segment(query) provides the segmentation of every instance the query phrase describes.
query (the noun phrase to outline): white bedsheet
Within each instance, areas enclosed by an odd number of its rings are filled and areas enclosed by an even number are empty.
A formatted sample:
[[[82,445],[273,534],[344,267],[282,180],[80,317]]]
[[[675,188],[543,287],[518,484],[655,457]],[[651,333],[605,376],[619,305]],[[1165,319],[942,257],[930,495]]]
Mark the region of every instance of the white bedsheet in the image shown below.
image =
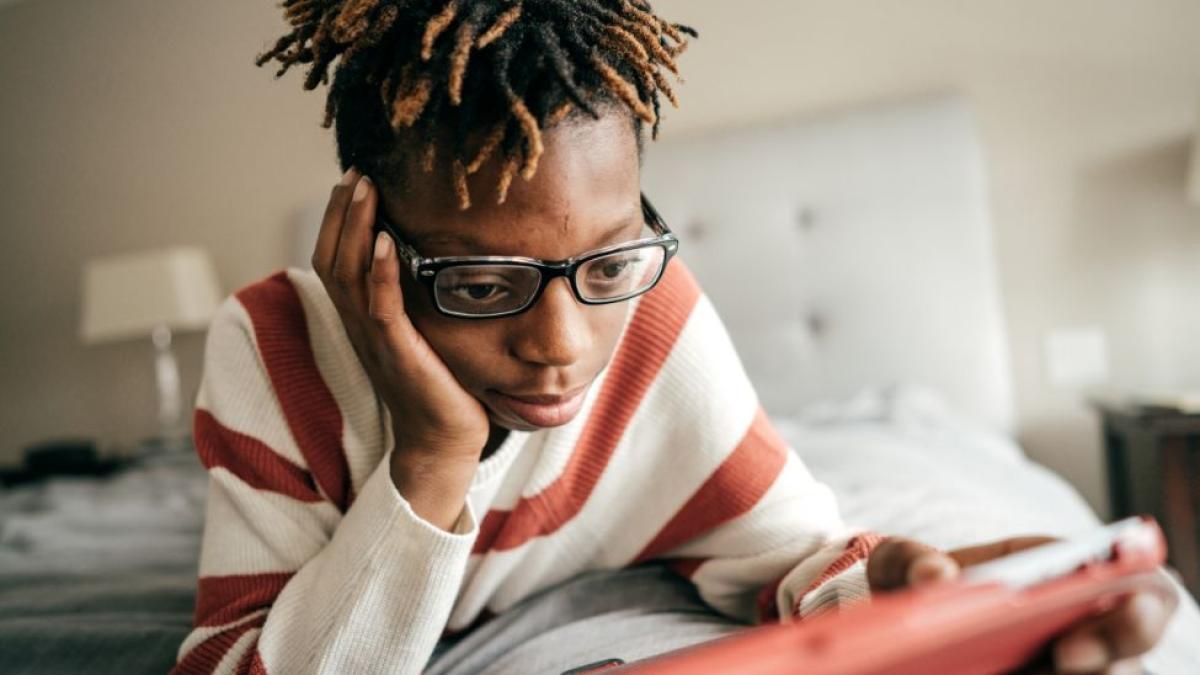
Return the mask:
[[[963,420],[948,409],[936,395],[914,386],[866,391],[848,400],[809,407],[794,417],[772,417],[775,424],[817,478],[829,484],[836,494],[845,521],[884,533],[908,536],[939,547],[951,548],[1023,534],[1067,535],[1096,526],[1100,521],[1076,491],[1055,473],[1027,459],[1015,443]],[[1182,600],[1163,641],[1143,659],[1146,670],[1157,675],[1195,675],[1200,672],[1200,610],[1175,577],[1171,577]]]

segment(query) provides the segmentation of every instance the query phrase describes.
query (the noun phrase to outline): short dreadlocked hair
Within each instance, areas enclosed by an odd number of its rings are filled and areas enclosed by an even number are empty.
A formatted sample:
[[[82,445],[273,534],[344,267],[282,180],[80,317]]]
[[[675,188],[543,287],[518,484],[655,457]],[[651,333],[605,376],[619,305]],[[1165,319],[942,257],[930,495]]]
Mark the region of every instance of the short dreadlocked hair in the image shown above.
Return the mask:
[[[281,63],[277,78],[297,63],[311,64],[304,83],[306,91],[329,82],[328,67],[340,56],[327,98],[323,128],[335,124],[340,163],[404,189],[406,171],[415,157],[427,173],[439,162],[448,165],[462,210],[471,206],[467,178],[498,152],[502,160],[496,203],[503,203],[515,174],[531,179],[543,150],[542,131],[581,114],[596,119],[613,107],[629,110],[641,156],[644,123],[652,124],[652,138],[658,138],[661,92],[678,108],[678,100],[659,68],[667,68],[682,83],[675,61],[697,31],[656,16],[647,0],[283,0],[284,16],[294,29],[256,59],[258,67],[274,59]]]

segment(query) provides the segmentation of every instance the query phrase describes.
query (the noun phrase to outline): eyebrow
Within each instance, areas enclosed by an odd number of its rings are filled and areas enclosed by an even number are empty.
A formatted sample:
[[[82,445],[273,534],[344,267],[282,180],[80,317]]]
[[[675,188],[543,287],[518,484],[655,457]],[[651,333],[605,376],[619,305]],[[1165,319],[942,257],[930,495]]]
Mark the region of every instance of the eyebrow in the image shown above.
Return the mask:
[[[425,248],[438,244],[459,244],[465,248],[480,251],[479,255],[490,255],[489,246],[479,238],[470,234],[458,233],[430,232],[408,236],[413,246],[425,254]],[[617,236],[636,221],[640,222],[644,220],[644,215],[640,205],[636,209],[632,210],[624,216],[614,221],[588,250],[593,250],[614,243]]]

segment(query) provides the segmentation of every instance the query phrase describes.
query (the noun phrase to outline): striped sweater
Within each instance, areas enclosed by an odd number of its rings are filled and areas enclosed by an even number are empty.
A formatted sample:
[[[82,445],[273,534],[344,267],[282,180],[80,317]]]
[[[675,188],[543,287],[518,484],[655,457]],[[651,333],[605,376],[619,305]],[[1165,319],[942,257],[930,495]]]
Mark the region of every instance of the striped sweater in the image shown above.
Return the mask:
[[[674,262],[657,288],[635,300],[613,358],[590,388],[582,411],[567,425],[533,432],[514,431],[476,470],[460,520],[447,532],[419,518],[390,481],[388,457],[393,444],[390,414],[373,389],[320,280],[312,271],[288,268],[242,289],[222,303],[209,331],[193,427],[195,447],[210,476],[193,629],[181,645],[174,673],[420,672],[440,637],[468,629],[537,591],[585,571],[661,561],[692,580],[704,600],[720,612],[747,621],[791,620],[869,598],[864,559],[882,537],[843,525],[830,489],[815,479],[769,424],[715,309],[680,260]]]

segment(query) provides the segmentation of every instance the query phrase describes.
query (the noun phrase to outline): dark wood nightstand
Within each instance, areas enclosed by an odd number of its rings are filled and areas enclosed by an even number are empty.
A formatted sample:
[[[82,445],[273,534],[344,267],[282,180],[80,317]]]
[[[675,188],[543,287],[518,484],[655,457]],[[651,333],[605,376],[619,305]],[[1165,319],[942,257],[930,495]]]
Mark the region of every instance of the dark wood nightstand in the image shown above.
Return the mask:
[[[1194,596],[1200,599],[1200,413],[1186,413],[1170,409],[1108,403],[1095,403],[1102,416],[1105,440],[1109,492],[1114,519],[1140,514],[1151,514],[1159,521],[1168,539],[1169,563],[1178,570],[1184,583]]]

